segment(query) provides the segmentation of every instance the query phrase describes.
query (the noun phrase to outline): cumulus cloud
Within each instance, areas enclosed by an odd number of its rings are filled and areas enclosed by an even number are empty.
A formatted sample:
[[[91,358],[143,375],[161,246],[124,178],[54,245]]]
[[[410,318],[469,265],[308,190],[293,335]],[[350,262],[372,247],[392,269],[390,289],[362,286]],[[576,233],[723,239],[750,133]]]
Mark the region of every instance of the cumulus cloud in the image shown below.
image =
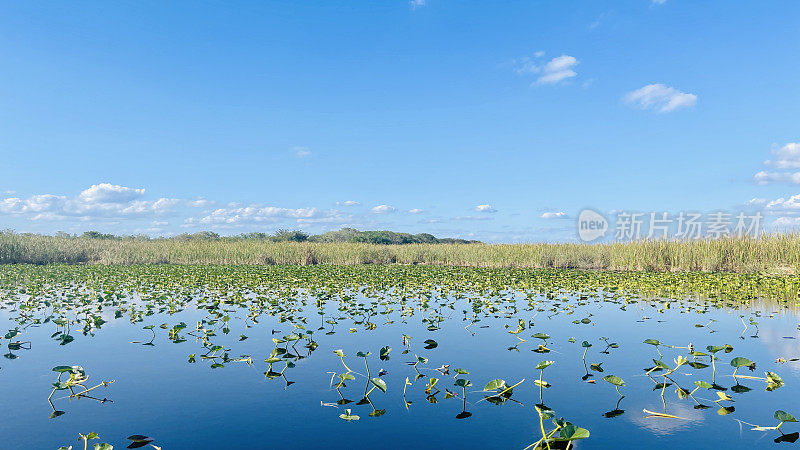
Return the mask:
[[[22,205],[23,201],[18,198],[6,198],[1,200],[0,201],[0,213],[8,214],[13,213],[22,212]]]
[[[748,210],[752,213],[757,212],[765,216],[776,218],[769,226],[775,228],[795,229],[800,227],[800,194],[796,194],[788,197],[782,197],[772,200],[756,197],[744,202],[742,206],[744,210]]]
[[[777,182],[782,182],[794,184],[800,184],[800,172],[777,172],[759,171],[754,176],[754,182],[760,185],[764,185]]]
[[[554,58],[547,62],[543,62],[541,59],[544,55],[544,51],[539,51],[535,53],[533,58],[525,57],[518,61],[516,71],[521,74],[536,74],[538,79],[533,83],[538,85],[555,84],[578,75],[574,69],[580,63],[575,57],[568,55],[562,55]]]
[[[769,211],[800,211],[800,194],[796,194],[786,199],[782,197],[775,200],[770,201],[766,204],[765,209]]]
[[[572,69],[580,63],[575,57],[567,55],[561,55],[561,56],[554,58],[546,64],[542,69],[542,75],[536,80],[537,84],[554,84],[571,77],[574,77],[578,74]]]
[[[342,206],[356,206],[360,205],[360,203],[356,201],[350,200],[346,200],[348,201],[336,202],[337,205]]]
[[[800,227],[800,217],[778,217],[773,224],[778,227],[793,228]]]
[[[109,183],[102,183],[94,185],[89,188],[81,192],[79,196],[80,200],[89,203],[125,203],[140,197],[144,195],[146,189],[139,189],[126,187],[118,185],[113,185]]]
[[[261,206],[251,205],[246,207],[234,208],[220,208],[201,218],[199,222],[205,224],[233,224],[267,222],[276,222],[285,219],[310,219],[320,217],[321,211],[315,208],[304,208],[294,209],[269,206]]]
[[[342,224],[351,219],[351,216],[334,209],[324,210],[312,207],[304,208],[289,208],[260,204],[251,204],[243,205],[239,203],[230,203],[225,207],[216,209],[200,216],[193,216],[185,218],[181,226],[185,228],[199,226],[208,227],[213,229],[220,228],[229,228],[234,229],[267,224],[292,223],[302,225],[326,223],[333,223]]]
[[[743,203],[743,208],[766,216],[777,217],[769,226],[776,228],[797,228],[800,224],[800,193],[789,197],[782,197],[772,200],[757,197]]]
[[[663,113],[675,111],[682,108],[691,107],[695,105],[697,101],[697,95],[682,92],[674,88],[661,84],[650,84],[626,94],[623,99],[627,104],[648,110],[656,110]]]
[[[84,190],[77,197],[49,194],[38,194],[25,198],[11,197],[0,200],[0,214],[22,215],[27,216],[32,220],[57,220],[67,218],[86,220],[93,218],[117,218],[137,216],[158,215],[169,213],[182,201],[177,199],[161,198],[153,201],[138,199],[145,193],[144,189],[131,188],[107,183],[101,183]]]
[[[491,205],[487,204],[480,204],[482,205],[478,205],[473,209],[478,212],[489,213],[493,213],[497,211],[497,210],[492,207]]]
[[[167,213],[180,204],[181,200],[177,199],[161,198],[155,201],[135,201],[130,203],[120,210],[123,215],[143,215],[148,213],[161,214]]]
[[[304,158],[308,157],[312,154],[311,150],[307,147],[300,146],[296,146],[292,148],[292,152],[294,153],[297,158]]]
[[[558,219],[567,218],[567,214],[564,212],[560,211],[558,212],[546,212],[541,215],[541,218],[546,219]]]
[[[376,214],[386,214],[391,213],[396,211],[396,208],[393,207],[388,205],[382,204],[384,205],[379,205],[372,208],[372,212]]]
[[[767,200],[763,198],[760,198],[756,197],[751,199],[744,203],[745,206],[753,207],[756,206],[762,206],[766,204]]]
[[[753,180],[756,184],[762,185],[781,182],[781,183],[800,184],[800,172],[791,172],[790,169],[800,169],[800,143],[790,142],[780,147],[774,146],[772,152],[774,158],[764,161],[764,165],[778,170],[763,170],[758,172],[754,175]]]
[[[783,146],[771,152],[775,155],[774,159],[765,161],[764,164],[768,166],[774,167],[777,169],[800,169],[800,143],[788,143]]]
[[[424,213],[424,210],[416,208],[409,210],[408,213],[413,214],[420,214]]]

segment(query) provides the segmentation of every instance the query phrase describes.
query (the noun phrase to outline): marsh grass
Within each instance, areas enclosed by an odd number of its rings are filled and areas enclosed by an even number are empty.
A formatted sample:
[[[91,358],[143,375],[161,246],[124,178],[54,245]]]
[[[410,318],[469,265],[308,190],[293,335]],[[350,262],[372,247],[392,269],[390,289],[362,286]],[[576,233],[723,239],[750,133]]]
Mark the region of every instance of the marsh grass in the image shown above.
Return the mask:
[[[568,268],[610,270],[763,272],[774,274],[795,274],[800,266],[800,233],[764,235],[758,238],[740,237],[693,241],[643,241],[603,244],[551,243],[521,244],[422,244],[386,245],[351,243],[273,242],[263,240],[237,240],[183,241],[167,239],[137,240],[109,240],[0,233],[0,264],[17,263],[40,264],[62,263],[71,264],[203,264],[294,265],[423,264],[457,266],[538,268]]]

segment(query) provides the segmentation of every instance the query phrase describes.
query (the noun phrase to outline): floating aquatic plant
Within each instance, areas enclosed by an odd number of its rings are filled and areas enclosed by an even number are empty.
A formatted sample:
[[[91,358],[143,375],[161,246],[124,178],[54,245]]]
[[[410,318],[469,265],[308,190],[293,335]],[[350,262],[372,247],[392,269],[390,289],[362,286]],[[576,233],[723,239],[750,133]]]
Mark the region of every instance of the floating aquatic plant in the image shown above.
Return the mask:
[[[510,399],[513,393],[513,389],[525,381],[524,379],[511,386],[507,385],[506,381],[502,379],[496,379],[487,383],[482,391],[490,394],[478,401],[487,400],[492,403],[496,404],[500,404]]]
[[[624,386],[625,386],[625,382],[619,377],[615,375],[608,375],[603,377],[603,380],[613,385],[618,393],[621,397],[625,396],[619,391],[619,387]]]
[[[538,414],[542,438],[525,448],[524,450],[532,449],[537,450],[550,449],[557,444],[564,444],[563,448],[568,450],[572,446],[572,442],[578,440],[585,439],[590,436],[590,432],[586,429],[576,426],[562,418],[556,419],[554,411],[547,409],[541,409],[535,405],[535,409]],[[551,419],[555,427],[552,431],[547,432],[544,425],[544,421]]]
[[[780,410],[776,410],[774,414],[774,418],[780,422],[775,426],[768,427],[762,426],[755,426],[751,430],[759,431],[776,430],[780,431],[783,424],[788,422],[795,423],[799,421],[792,415],[784,411]]]
[[[743,357],[735,357],[730,361],[730,365],[736,369],[734,369],[733,378],[737,377],[737,371],[742,367],[750,367],[755,368],[755,363],[748,359]]]
[[[644,339],[643,343],[651,345],[655,347],[658,353],[660,358],[663,358],[663,354],[661,352],[659,348],[662,344],[659,340],[650,338],[645,340]]]
[[[96,432],[91,432],[86,434],[79,433],[78,440],[83,442],[83,449],[88,450],[88,441],[100,438]],[[107,443],[97,443],[93,445],[93,450],[113,450],[113,446]],[[73,447],[71,446],[63,446],[58,449],[60,450],[72,450]]]
[[[340,418],[349,422],[350,421],[356,421],[360,419],[359,415],[352,414],[352,410],[350,409],[345,409],[345,413],[339,415]]]
[[[555,361],[547,360],[539,362],[536,366],[534,370],[540,370],[540,374],[539,379],[534,381],[535,384],[541,388],[549,388],[551,385],[542,379],[543,375],[544,369],[555,363]]]
[[[108,399],[100,399],[87,395],[89,392],[101,387],[107,387],[115,381],[103,381],[98,385],[88,388],[84,385],[89,378],[82,366],[55,366],[52,371],[58,373],[56,382],[52,383],[52,390],[47,399],[53,411],[49,418],[54,418],[64,414],[64,411],[56,410],[52,400],[53,395],[56,391],[69,390],[70,392],[69,398],[86,398],[94,400],[104,404]],[[65,373],[69,377],[65,380],[61,380]],[[83,388],[75,393],[76,387]]]

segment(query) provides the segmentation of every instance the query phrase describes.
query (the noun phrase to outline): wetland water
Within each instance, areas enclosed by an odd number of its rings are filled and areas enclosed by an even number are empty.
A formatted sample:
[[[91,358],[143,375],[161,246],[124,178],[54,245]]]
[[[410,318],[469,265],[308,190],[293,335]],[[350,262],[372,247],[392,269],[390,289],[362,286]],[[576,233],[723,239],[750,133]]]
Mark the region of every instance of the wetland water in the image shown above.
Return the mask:
[[[2,306],[0,310],[5,356],[0,362],[2,448],[83,448],[77,433],[97,432],[100,441],[125,449],[130,435],[145,435],[163,449],[214,448],[303,448],[408,447],[525,448],[543,437],[538,409],[589,431],[589,437],[571,441],[574,448],[793,448],[800,425],[787,421],[779,430],[752,431],[753,426],[773,427],[775,410],[800,415],[800,352],[796,280],[761,276],[598,273],[587,272],[385,266],[336,267],[102,266],[0,267]],[[53,367],[76,365],[59,379],[86,375],[85,388],[114,380],[80,396],[81,386],[56,390],[47,402],[59,375]],[[543,370],[543,387],[536,385],[541,361],[554,361]],[[611,375],[625,381],[618,391],[605,377]],[[557,427],[549,417],[543,421],[546,434]],[[715,351],[714,372],[708,345]]]

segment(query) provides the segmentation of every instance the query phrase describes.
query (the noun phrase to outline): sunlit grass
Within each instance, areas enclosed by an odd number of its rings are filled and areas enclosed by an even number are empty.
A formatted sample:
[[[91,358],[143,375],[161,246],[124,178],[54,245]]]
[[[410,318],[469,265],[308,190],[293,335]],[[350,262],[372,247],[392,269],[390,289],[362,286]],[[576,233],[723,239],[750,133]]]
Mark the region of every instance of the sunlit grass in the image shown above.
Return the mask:
[[[107,240],[71,238],[3,233],[0,237],[0,263],[48,264],[53,263],[144,264],[191,264],[304,265],[321,264],[344,265],[369,264],[421,264],[486,267],[571,268],[611,270],[704,271],[795,273],[800,265],[800,234],[775,234],[754,238],[747,237],[692,241],[640,241],[629,243],[591,244],[561,243],[514,244],[426,244],[382,245],[355,243],[272,242],[257,240],[229,241],[180,241],[165,239],[143,240]]]

